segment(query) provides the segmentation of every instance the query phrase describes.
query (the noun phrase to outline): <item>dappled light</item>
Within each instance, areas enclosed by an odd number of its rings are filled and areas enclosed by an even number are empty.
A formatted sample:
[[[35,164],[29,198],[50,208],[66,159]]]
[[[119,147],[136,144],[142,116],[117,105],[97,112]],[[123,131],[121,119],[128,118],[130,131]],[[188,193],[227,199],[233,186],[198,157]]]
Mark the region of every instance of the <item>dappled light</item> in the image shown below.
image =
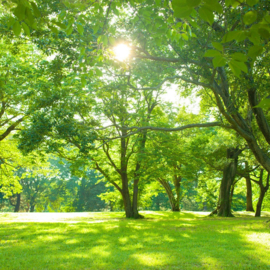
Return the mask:
[[[113,213],[110,220],[106,213],[84,213],[85,216],[101,219],[104,214],[103,223],[76,223],[62,222],[36,223],[30,222],[18,223],[8,219],[7,214],[0,222],[0,252],[6,256],[0,256],[0,264],[8,268],[12,267],[16,269],[25,268],[30,265],[34,267],[56,269],[76,269],[89,268],[114,269],[118,268],[125,269],[192,269],[196,268],[207,269],[240,269],[244,268],[261,269],[267,269],[269,262],[268,249],[270,245],[269,230],[265,218],[253,219],[239,218],[235,219],[205,218],[195,214],[193,219],[185,213],[170,213],[168,220],[160,219],[162,213],[157,213],[155,220],[147,219],[148,215],[154,216],[155,212],[146,212],[144,220],[134,220],[114,219],[122,213]],[[69,215],[72,220],[81,219],[82,215],[66,214],[65,219]],[[16,256],[16,260],[9,261],[5,258]]]
[[[56,269],[87,270],[169,270],[270,269],[270,97],[269,93],[270,41],[270,0],[102,0],[64,1],[32,0],[5,0],[0,3],[0,270]]]

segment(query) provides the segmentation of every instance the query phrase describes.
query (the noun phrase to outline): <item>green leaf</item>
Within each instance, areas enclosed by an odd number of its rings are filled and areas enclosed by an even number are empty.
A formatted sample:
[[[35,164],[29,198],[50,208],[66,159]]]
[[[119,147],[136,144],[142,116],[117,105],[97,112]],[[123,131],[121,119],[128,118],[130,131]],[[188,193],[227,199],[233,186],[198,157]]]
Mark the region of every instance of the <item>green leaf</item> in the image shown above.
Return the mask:
[[[247,61],[247,56],[242,53],[237,53],[239,52],[232,54],[231,57],[235,60],[245,62]]]
[[[255,108],[258,107],[265,109],[269,109],[270,107],[270,96],[268,96],[266,97],[260,101],[258,105],[256,106],[255,107]]]
[[[66,25],[60,22],[54,21],[51,22],[53,23],[62,29],[64,30],[68,27]]]
[[[25,6],[21,4],[17,4],[19,5],[14,9],[13,13],[21,22],[25,17]]]
[[[51,25],[48,25],[49,29],[54,33],[58,35],[59,32],[57,28]]]
[[[101,36],[101,41],[105,47],[106,46],[108,45],[108,39],[106,35],[102,35],[104,36]]]
[[[15,19],[13,17],[9,17],[8,19],[7,26],[10,27],[15,23]]]
[[[264,48],[260,45],[255,45],[251,47],[250,48],[248,52],[248,56],[254,59],[262,53],[263,49]]]
[[[246,1],[249,6],[253,6],[259,2],[259,0],[248,0]]]
[[[212,61],[215,68],[217,67],[221,67],[225,65],[226,65],[226,60],[221,54],[217,56],[212,60]]]
[[[97,76],[101,77],[103,74],[101,70],[97,69],[95,71]]]
[[[207,50],[204,55],[204,57],[214,57],[222,55],[221,54],[219,51],[215,50]]]
[[[26,13],[26,18],[29,22],[29,23],[31,27],[34,22],[34,18],[32,12],[30,8],[26,8],[25,15]]]
[[[72,25],[65,30],[65,31],[67,35],[69,35],[73,32],[73,28]]]
[[[224,43],[229,42],[237,38],[237,37],[239,33],[239,31],[231,31],[227,33],[223,36],[222,43]]]
[[[228,7],[232,5],[232,0],[225,0],[225,5]]]
[[[232,64],[234,63],[230,62],[229,61],[229,66],[232,72],[234,73],[236,77],[240,78],[241,70],[236,66]]]
[[[111,36],[109,36],[108,39],[110,44],[113,45],[115,44],[115,38]]]
[[[62,10],[61,13],[60,13],[58,18],[61,20],[63,20],[64,19],[66,15],[66,11],[64,10]]]
[[[186,33],[182,33],[181,36],[184,40],[189,40],[189,38],[187,34]]]
[[[172,7],[174,11],[174,16],[180,18],[188,17],[192,12],[193,10],[193,8],[189,7],[187,4],[186,0],[173,0],[172,5]]]
[[[36,17],[40,17],[41,15],[41,14],[37,6],[34,2],[31,2],[31,4],[34,14]]]
[[[247,67],[245,63],[240,61],[235,61],[233,58],[230,62],[232,66],[236,67],[236,68],[241,70],[242,71],[246,73],[248,72]]]
[[[231,4],[233,8],[235,8],[240,5],[243,1],[244,0],[232,0],[232,3]]]
[[[13,25],[13,30],[14,34],[18,37],[20,35],[21,31],[21,26],[19,22],[17,20]]]
[[[265,24],[270,24],[270,15],[265,15],[263,19],[263,22],[267,23]]]
[[[80,50],[80,55],[84,55],[85,53],[85,47],[81,47]]]
[[[93,26],[93,33],[96,34],[97,33],[99,29],[99,25],[97,24]]]
[[[220,4],[218,0],[205,0],[205,4],[206,2],[205,6],[210,10],[214,12],[221,13],[219,14],[223,13],[223,8],[221,4]]]
[[[82,25],[78,24],[77,25],[77,29],[80,34],[83,35],[84,31],[84,27]]]
[[[199,14],[202,19],[208,22],[209,22],[210,25],[212,25],[214,21],[214,16],[213,12],[204,5],[205,6],[202,6],[199,10]]]
[[[247,38],[247,34],[246,31],[235,31],[239,33],[238,34],[235,39],[239,42],[240,42],[246,39]]]
[[[25,35],[30,36],[30,30],[26,23],[22,22],[22,25]]]
[[[270,32],[265,28],[260,28],[259,27],[258,32],[263,39],[269,39],[270,37]]]
[[[81,82],[83,88],[84,87],[86,86],[86,80],[84,74],[81,78]]]
[[[246,25],[249,25],[255,22],[257,18],[257,12],[255,11],[250,11],[248,12],[244,15],[243,20]]]
[[[220,43],[216,42],[212,42],[213,47],[218,50],[221,51],[223,51],[223,45]]]
[[[73,25],[75,21],[74,17],[70,17],[68,20],[68,27],[67,25],[68,28]]]
[[[259,33],[257,29],[253,29],[249,31],[249,34],[248,39],[255,45],[259,45],[261,42],[261,38]]]
[[[188,6],[192,8],[199,6],[199,5],[201,2],[201,0],[188,0],[187,3]]]

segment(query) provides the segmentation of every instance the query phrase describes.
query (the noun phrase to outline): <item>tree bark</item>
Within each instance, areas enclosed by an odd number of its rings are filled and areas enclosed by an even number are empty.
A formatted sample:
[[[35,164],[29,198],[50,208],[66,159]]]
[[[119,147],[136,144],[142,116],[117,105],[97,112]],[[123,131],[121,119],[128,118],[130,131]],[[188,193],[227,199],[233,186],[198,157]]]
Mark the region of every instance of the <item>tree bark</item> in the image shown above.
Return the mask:
[[[134,218],[139,218],[140,216],[138,210],[138,195],[139,191],[138,187],[139,179],[135,179],[134,181],[133,188],[133,197],[132,206],[133,210]]]
[[[252,199],[252,187],[250,178],[249,176],[245,178],[246,182],[246,190],[247,188],[246,197],[246,211],[254,212],[253,204]]]
[[[177,175],[174,175],[174,183],[176,195],[176,206],[175,210],[172,211],[178,211],[179,213],[180,209],[180,199],[181,183],[182,177]]]
[[[30,204],[30,212],[34,212],[35,206],[34,204]]]
[[[81,183],[79,190],[79,194],[78,194],[79,196],[78,203],[76,211],[79,212],[83,212],[85,203],[85,190],[86,182],[85,178],[82,178]]]
[[[261,210],[263,201],[265,194],[264,188],[262,186],[260,189],[260,194],[256,208],[255,217],[260,217],[261,215]]]
[[[133,195],[132,206],[134,218],[142,218],[143,216],[139,214],[138,209],[138,203],[139,187],[140,175],[141,161],[137,156],[137,159],[135,171],[134,176],[133,191]],[[147,136],[147,132],[145,131],[143,134],[143,135],[142,139],[140,143],[140,147],[139,154],[140,154],[144,153]]]
[[[255,182],[259,185],[260,189],[260,194],[256,208],[255,217],[260,217],[261,215],[261,211],[263,200],[267,191],[268,191],[269,187],[269,176],[270,174],[268,172],[266,183],[266,184],[264,187],[263,180],[263,169],[261,169],[260,176],[260,180]]]
[[[267,172],[270,172],[270,159],[265,151],[260,147],[248,122],[242,117],[234,103],[229,92],[229,84],[224,66],[219,68],[217,68],[218,73],[221,79],[221,83],[220,85],[214,80],[211,87],[210,87],[214,93],[218,108],[221,113],[227,120],[231,125],[231,126],[241,137],[245,139],[250,149],[253,153],[258,162],[264,167]],[[250,105],[253,109],[253,113],[257,113],[256,118],[258,127],[264,136],[267,142],[270,142],[270,129],[262,109],[254,110],[254,106],[258,105],[257,96],[257,92],[253,88],[248,90],[249,97],[249,101]]]
[[[230,199],[231,188],[233,184],[235,178],[238,160],[238,156],[241,152],[242,151],[237,148],[229,148],[231,149],[227,149],[227,157],[230,161],[230,162],[226,164],[224,169],[223,172],[223,177],[221,182],[219,200],[218,211],[217,215],[220,216],[227,217],[231,217],[233,216],[231,212],[231,197]]]
[[[127,173],[125,172],[121,175],[122,179],[122,194],[124,205],[125,213],[127,218],[134,218],[134,214],[133,209],[131,203],[129,190],[128,185],[128,180]]]
[[[16,204],[15,207],[14,212],[19,212],[20,208],[21,198],[21,194],[19,194],[21,193],[17,194]]]
[[[165,180],[161,178],[158,178],[159,183],[163,186],[169,199],[170,204],[172,212],[179,212],[180,210],[179,201],[180,203],[179,197],[178,195],[178,199],[176,199],[171,188],[170,184]]]

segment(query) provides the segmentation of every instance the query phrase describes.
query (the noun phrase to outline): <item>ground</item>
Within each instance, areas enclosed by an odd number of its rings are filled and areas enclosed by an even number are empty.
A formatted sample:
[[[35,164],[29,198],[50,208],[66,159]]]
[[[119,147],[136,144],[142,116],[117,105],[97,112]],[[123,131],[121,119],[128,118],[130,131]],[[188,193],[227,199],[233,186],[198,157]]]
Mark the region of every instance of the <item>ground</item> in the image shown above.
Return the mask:
[[[16,213],[0,213],[0,269],[116,269],[270,269],[270,213],[265,212],[263,218],[255,218],[245,213],[236,214],[236,218],[225,218],[209,217],[204,213],[183,212],[179,213],[146,211],[141,213],[146,217],[140,220],[124,219],[124,213]]]

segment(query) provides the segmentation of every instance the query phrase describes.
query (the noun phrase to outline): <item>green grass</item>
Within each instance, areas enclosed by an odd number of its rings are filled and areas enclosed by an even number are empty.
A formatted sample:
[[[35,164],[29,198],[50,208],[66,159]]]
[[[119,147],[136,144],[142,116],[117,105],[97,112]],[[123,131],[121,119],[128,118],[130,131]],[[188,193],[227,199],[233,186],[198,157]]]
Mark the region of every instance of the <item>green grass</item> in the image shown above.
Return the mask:
[[[0,269],[150,269],[270,269],[270,226],[269,217],[256,218],[245,215],[234,218],[211,218],[202,213],[188,213],[152,212],[143,212],[145,219],[139,220],[130,220],[124,219],[123,213],[36,213],[0,214]]]

